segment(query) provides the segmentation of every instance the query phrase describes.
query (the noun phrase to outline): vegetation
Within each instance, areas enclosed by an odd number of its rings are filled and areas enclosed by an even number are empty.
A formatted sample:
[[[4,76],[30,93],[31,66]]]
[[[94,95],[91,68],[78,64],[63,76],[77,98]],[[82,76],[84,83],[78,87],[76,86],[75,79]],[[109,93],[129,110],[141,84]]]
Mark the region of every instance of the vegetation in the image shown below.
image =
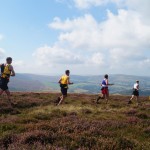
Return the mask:
[[[135,101],[132,105],[128,105],[127,102],[130,96],[110,96],[110,100],[107,105],[103,99],[99,104],[95,104],[96,95],[76,94],[70,94],[63,105],[59,106],[56,106],[56,100],[59,93],[12,93],[12,100],[15,104],[12,109],[8,104],[5,95],[0,98],[0,149],[3,150],[30,150],[28,149],[37,150],[49,150],[53,149],[64,150],[88,150],[92,149],[109,150],[128,150],[132,149],[139,150],[149,150],[150,144],[150,100],[148,100],[148,97],[140,97],[141,104],[138,107]]]
[[[60,76],[46,76],[42,75],[24,74],[17,74],[17,78],[11,78],[10,85],[10,89],[11,87],[12,91],[26,91],[26,92],[30,91],[34,92],[41,91],[53,91],[58,92],[60,88],[58,82]],[[147,96],[149,96],[150,90],[150,77],[135,76],[127,75],[110,75],[109,78],[111,83],[114,83],[115,85],[111,87],[110,88],[111,93],[113,94],[130,95],[132,92],[133,85],[136,79],[140,81],[140,95]],[[103,78],[103,75],[87,76],[71,75],[71,82],[72,80],[75,84],[71,86],[70,91],[70,92],[75,93],[80,93],[95,94],[99,92],[100,88],[100,83]]]

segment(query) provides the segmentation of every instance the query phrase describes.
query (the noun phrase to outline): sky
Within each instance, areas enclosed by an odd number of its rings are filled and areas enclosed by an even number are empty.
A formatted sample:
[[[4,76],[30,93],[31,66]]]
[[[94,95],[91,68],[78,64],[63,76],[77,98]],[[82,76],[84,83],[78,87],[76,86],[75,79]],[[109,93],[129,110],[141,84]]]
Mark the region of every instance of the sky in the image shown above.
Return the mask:
[[[65,69],[70,69],[71,74],[84,75],[117,74],[124,74],[146,76],[150,76],[150,8],[149,10],[150,0],[4,0],[0,0],[0,63],[5,62],[6,57],[11,56],[13,59],[13,64],[16,73],[26,73],[39,74],[56,75],[64,73]]]

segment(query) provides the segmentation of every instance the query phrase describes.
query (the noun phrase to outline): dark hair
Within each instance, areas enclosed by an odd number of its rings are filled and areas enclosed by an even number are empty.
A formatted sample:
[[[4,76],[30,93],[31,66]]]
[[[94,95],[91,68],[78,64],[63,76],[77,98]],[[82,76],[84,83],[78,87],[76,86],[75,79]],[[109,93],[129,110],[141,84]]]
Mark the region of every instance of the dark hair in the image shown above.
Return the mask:
[[[67,74],[71,72],[68,70],[65,71],[66,75]]]
[[[108,75],[106,74],[103,76],[107,79],[108,79]]]
[[[12,58],[11,57],[7,57],[6,60],[7,61],[12,61]]]

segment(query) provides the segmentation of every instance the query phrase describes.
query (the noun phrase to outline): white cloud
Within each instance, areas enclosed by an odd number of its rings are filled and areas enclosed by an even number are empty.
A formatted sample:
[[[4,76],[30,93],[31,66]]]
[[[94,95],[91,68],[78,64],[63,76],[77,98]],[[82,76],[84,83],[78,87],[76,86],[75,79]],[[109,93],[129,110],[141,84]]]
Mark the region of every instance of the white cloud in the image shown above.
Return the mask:
[[[101,70],[109,70],[123,73],[124,69],[125,70],[131,69],[131,73],[137,70],[143,70],[149,67],[149,56],[150,40],[150,27],[149,23],[144,20],[147,20],[147,16],[142,15],[149,10],[144,10],[143,7],[147,9],[147,5],[149,1],[143,6],[139,6],[134,10],[134,4],[140,4],[142,5],[140,0],[136,1],[132,0],[130,4],[129,1],[121,0],[86,0],[80,1],[76,0],[75,2],[78,7],[83,8],[105,4],[109,2],[113,2],[117,4],[119,8],[117,15],[107,10],[107,19],[103,21],[98,21],[90,14],[85,14],[84,16],[71,19],[62,20],[58,17],[55,17],[53,21],[49,24],[49,28],[55,29],[60,31],[57,42],[51,46],[44,46],[37,49],[34,55],[41,64],[48,64],[60,66],[63,64],[75,64],[74,69],[77,63],[78,65],[77,70],[81,71],[83,67],[95,68],[95,73],[97,73],[97,67],[101,67]],[[123,9],[124,6],[128,7],[127,9]],[[90,72],[87,68],[87,73]]]
[[[14,62],[13,60],[13,65],[19,67],[24,67],[25,64],[24,61],[20,60],[15,60]]]
[[[84,15],[86,16],[76,18],[72,20],[68,19],[64,21],[64,22],[59,19],[53,21],[55,22],[50,23],[49,26],[50,27],[56,29],[62,30],[63,31],[59,36],[59,42],[62,43],[67,43],[67,46],[77,50],[96,50],[100,45],[99,39],[101,38],[101,34],[100,36],[99,33],[101,29],[98,22],[94,19],[92,15],[88,14]]]
[[[140,14],[141,16],[141,20],[148,24],[150,24],[150,10],[149,8],[150,4],[150,0],[73,0],[74,2],[74,4],[77,8],[82,9],[88,9],[92,7],[101,6],[105,6],[103,5],[107,6],[109,4],[110,6],[113,2],[119,9],[122,9],[131,10],[136,12]]]
[[[52,23],[49,24],[49,27],[55,29],[57,29],[65,31],[71,31],[75,29],[75,30],[78,29],[82,30],[84,29],[88,29],[86,28],[90,29],[90,26],[87,24],[93,25],[92,28],[96,27],[94,26],[97,25],[97,22],[91,15],[85,14],[85,16],[72,19],[73,20],[69,19],[69,18],[64,21],[62,21],[59,17],[55,17]]]
[[[140,68],[144,67],[145,70],[148,71],[146,70],[150,68],[150,57],[148,58],[143,59],[145,60],[140,61]]]
[[[95,7],[105,5],[111,3],[117,4],[116,5],[120,8],[121,8],[127,5],[127,1],[126,3],[127,0],[73,0],[75,4],[76,7],[80,9],[88,9],[92,7]]]
[[[0,49],[0,59],[3,59],[5,55],[5,50],[1,48]]]
[[[119,47],[134,48],[138,49],[142,47],[143,48],[142,46],[147,47],[147,46],[149,47],[150,46],[148,42],[150,39],[150,26],[143,23],[140,19],[140,17],[136,12],[123,10],[119,10],[118,13],[118,15],[115,15],[110,12],[108,12],[108,20],[103,23],[102,27],[103,41],[105,46],[108,45],[111,47]]]
[[[74,0],[76,6],[79,8],[83,9],[88,8],[92,6],[98,6],[106,3],[110,0]]]
[[[118,6],[119,9],[123,9],[125,8],[127,10],[131,10],[136,12],[140,14],[141,16],[141,20],[142,20],[147,23],[150,24],[150,10],[149,8],[150,4],[150,0],[81,0],[83,1],[79,0],[73,0],[76,7],[80,9],[89,9],[89,8],[97,6],[101,6],[113,3],[117,6]]]
[[[23,70],[23,74],[24,72],[26,67],[25,63],[21,60],[13,60],[13,63],[12,64],[15,71],[16,72],[18,72],[19,69],[19,71],[22,70],[21,73]],[[28,65],[28,70],[30,68]]]
[[[139,64],[146,59],[146,56],[144,55],[142,55],[142,51],[133,50],[131,49],[127,49],[127,50],[123,48],[113,48],[115,49],[111,49],[110,52],[110,57],[109,55],[110,63],[110,67],[111,69],[115,68],[126,69],[130,66],[130,68],[133,68]]]
[[[105,65],[104,61],[105,63],[104,56],[102,53],[98,52],[99,53],[94,53],[91,57],[90,59],[89,57],[88,63],[92,65],[95,64],[93,65],[103,66]]]
[[[148,41],[150,40],[150,26],[145,24],[140,20],[140,16],[136,12],[123,10],[119,10],[117,15],[112,14],[114,13],[108,12],[108,18],[106,21],[102,22],[98,22],[94,19],[92,15],[88,14],[87,14],[83,17],[81,17],[71,20],[68,19],[64,22],[57,18],[57,20],[55,19],[50,25],[49,23],[49,27],[56,29],[62,30],[63,31],[59,36],[59,42],[67,44],[73,48],[90,50],[105,49],[122,47],[129,48],[138,49],[142,46],[147,47],[149,47],[150,45]],[[138,46],[141,45],[140,47]]]
[[[125,3],[128,7],[128,8],[141,13],[145,15],[149,15],[148,16],[150,15],[150,11],[149,7],[150,5],[150,1],[148,0],[126,0],[126,3]]]
[[[81,59],[80,55],[77,54],[77,53],[61,48],[58,46],[48,47],[50,46],[46,46],[38,48],[34,54],[32,55],[37,59],[39,64],[41,65],[46,64],[44,65],[49,65],[52,66],[50,65],[60,64],[58,65],[65,64],[80,64],[82,63],[82,59]]]

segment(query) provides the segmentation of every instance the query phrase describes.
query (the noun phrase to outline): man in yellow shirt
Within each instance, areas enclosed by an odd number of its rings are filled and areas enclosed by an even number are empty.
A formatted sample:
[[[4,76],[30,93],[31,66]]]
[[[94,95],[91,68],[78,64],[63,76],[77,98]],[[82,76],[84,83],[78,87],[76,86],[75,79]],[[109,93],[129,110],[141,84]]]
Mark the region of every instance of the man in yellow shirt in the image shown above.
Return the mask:
[[[7,95],[8,99],[12,106],[12,102],[10,100],[10,92],[8,88],[8,84],[10,77],[11,76],[15,76],[15,72],[12,65],[11,66],[12,60],[12,59],[13,58],[10,57],[6,58],[6,64],[0,64],[1,72],[0,83],[1,81],[0,86],[0,96],[4,91]]]
[[[58,97],[59,102],[58,105],[60,105],[64,100],[67,96],[68,85],[71,84],[73,84],[73,82],[70,82],[70,76],[69,78],[70,72],[71,71],[67,70],[65,71],[65,75],[63,75],[60,79],[58,83],[60,84],[60,85],[62,96]]]

